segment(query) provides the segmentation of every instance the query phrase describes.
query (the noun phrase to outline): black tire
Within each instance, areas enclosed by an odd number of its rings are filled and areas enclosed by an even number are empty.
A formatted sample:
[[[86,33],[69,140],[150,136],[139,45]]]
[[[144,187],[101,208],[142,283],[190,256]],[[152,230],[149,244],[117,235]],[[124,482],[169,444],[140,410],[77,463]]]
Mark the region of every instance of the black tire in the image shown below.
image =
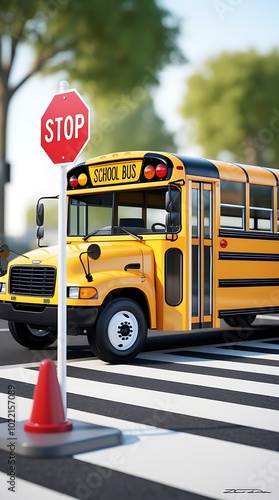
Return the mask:
[[[124,363],[133,359],[140,353],[147,337],[147,323],[146,318],[140,306],[132,300],[120,298],[113,301],[106,306],[101,313],[97,321],[96,327],[88,330],[87,334],[89,345],[96,356],[103,361],[114,364],[120,363]]]
[[[33,327],[30,325],[24,323],[20,323],[9,321],[8,324],[10,332],[16,342],[25,347],[32,349],[42,349],[46,348],[55,342],[57,338],[57,333],[55,328],[47,326],[40,327]]]
[[[251,326],[255,319],[256,319],[256,315],[254,314],[248,314],[246,315],[238,315],[225,318],[224,319],[224,320],[229,326],[234,327],[246,327]]]

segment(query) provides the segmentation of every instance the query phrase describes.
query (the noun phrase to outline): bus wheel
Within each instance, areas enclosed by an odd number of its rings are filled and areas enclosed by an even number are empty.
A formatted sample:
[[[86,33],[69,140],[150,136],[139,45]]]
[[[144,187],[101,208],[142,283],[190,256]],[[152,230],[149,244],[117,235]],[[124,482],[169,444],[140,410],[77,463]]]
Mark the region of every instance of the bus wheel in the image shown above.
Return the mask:
[[[224,320],[229,326],[234,327],[244,327],[251,326],[255,319],[256,319],[256,315],[254,314],[248,314],[246,315],[238,315],[225,318],[224,319]]]
[[[145,342],[147,334],[147,322],[144,314],[140,306],[132,300],[119,298],[110,303],[104,308],[99,317],[95,328],[89,329],[87,334],[90,347],[97,357],[103,361],[115,364],[120,363],[124,363],[133,359],[139,354]]]
[[[56,341],[57,335],[55,328],[49,326],[39,327],[34,327],[30,325],[24,323],[20,323],[9,321],[8,324],[10,332],[14,339],[21,345],[28,348],[33,349],[42,349],[46,348]]]

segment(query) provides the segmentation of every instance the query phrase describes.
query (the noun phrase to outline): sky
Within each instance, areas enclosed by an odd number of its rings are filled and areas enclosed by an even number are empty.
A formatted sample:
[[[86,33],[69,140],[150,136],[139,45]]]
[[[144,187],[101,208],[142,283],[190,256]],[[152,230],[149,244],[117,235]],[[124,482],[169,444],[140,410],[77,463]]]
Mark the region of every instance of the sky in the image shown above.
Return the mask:
[[[178,66],[169,66],[160,74],[160,85],[154,96],[156,113],[164,120],[166,128],[175,134],[179,152],[192,155],[199,154],[200,150],[197,145],[189,144],[185,136],[185,126],[178,112],[187,88],[187,78],[201,66],[204,61],[224,51],[246,51],[252,48],[261,53],[267,53],[274,49],[279,49],[279,32],[278,28],[279,12],[279,0],[156,0],[179,20],[181,28],[179,43],[188,63]],[[34,203],[42,196],[50,196],[58,194],[58,171],[40,146],[40,121],[54,94],[58,92],[62,74],[49,76],[34,77],[25,83],[12,99],[8,120],[8,134],[7,157],[12,166],[11,181],[6,187],[5,227],[7,236],[21,237],[27,229],[25,213],[27,208]],[[23,74],[28,64],[29,54],[26,50],[20,54],[16,72],[13,76],[16,79]],[[82,162],[86,157],[86,148],[78,160]],[[90,130],[94,129],[93,122]]]

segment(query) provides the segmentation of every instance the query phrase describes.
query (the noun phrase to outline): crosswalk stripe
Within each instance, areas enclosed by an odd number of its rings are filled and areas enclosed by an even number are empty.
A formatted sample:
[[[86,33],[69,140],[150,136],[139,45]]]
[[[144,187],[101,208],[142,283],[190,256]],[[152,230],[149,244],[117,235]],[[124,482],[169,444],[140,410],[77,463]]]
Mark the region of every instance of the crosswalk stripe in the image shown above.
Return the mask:
[[[168,409],[155,409],[118,402],[108,401],[91,396],[74,394],[68,392],[67,397],[67,402],[68,408],[80,410],[81,408],[85,411],[104,416],[121,418],[130,421],[137,422],[140,426],[142,423],[154,426],[158,426],[165,429],[178,430],[182,432],[190,433],[230,442],[234,442],[265,449],[274,450],[278,450],[278,433],[258,429],[253,427],[253,423],[248,427],[239,426],[234,424],[220,422],[219,420],[207,419],[201,417],[168,412]],[[22,397],[27,398],[26,401],[33,399],[34,393],[34,387],[30,384],[22,382],[15,383],[17,393]],[[4,380],[0,383],[1,391],[5,397],[7,384],[14,381],[7,381],[5,386]],[[16,420],[20,419],[17,415]]]
[[[155,429],[144,426],[135,429],[133,424],[118,422],[118,427],[124,434],[124,446],[78,455],[75,458],[132,475],[203,495],[218,499],[227,499],[228,495],[224,491],[234,482],[251,486],[252,476],[257,474],[262,468],[262,464],[278,464],[278,454],[272,451],[262,450],[243,445],[215,440],[210,438]],[[104,420],[100,417],[98,423],[95,416],[91,420],[102,425],[114,425],[113,419]],[[69,418],[81,418],[81,412],[69,410]],[[272,489],[275,493],[279,482],[277,477]],[[270,495],[270,499],[277,500],[276,496]]]
[[[173,413],[194,416],[212,420],[217,420],[237,425],[252,426],[256,428],[275,432],[279,432],[279,416],[278,411],[264,408],[257,408],[240,404],[189,396],[125,386],[88,380],[81,380],[77,378],[67,377],[67,391],[71,393],[111,401]],[[32,370],[28,370],[23,368],[13,370],[9,369],[1,371],[1,377],[27,383],[36,384],[38,373]]]
[[[275,321],[279,321],[279,316],[265,315],[257,315],[257,319],[270,320]]]
[[[177,383],[190,384],[206,387],[210,387],[253,394],[275,397],[279,397],[279,385],[250,381],[236,379],[222,378],[216,376],[179,372],[174,372],[164,369],[130,365],[107,365],[98,360],[88,360],[81,362],[70,362],[68,365],[79,368],[84,369],[101,371],[107,373],[114,374],[120,374],[130,376],[144,377],[149,379],[156,380],[172,381]]]
[[[108,365],[97,359],[73,360],[67,362],[68,418],[117,428],[122,431],[124,440],[122,445],[77,455],[72,458],[71,471],[75,471],[75,464],[82,464],[85,483],[89,475],[97,480],[90,485],[90,498],[102,496],[105,478],[122,478],[130,484],[153,484],[167,488],[172,488],[173,498],[197,498],[225,500],[236,500],[226,492],[229,487],[252,487],[262,481],[262,471],[275,471],[269,484],[265,485],[270,500],[277,500],[279,491],[279,462],[276,443],[279,430],[279,413],[275,405],[279,394],[278,379],[279,371],[275,364],[279,360],[278,345],[267,342],[250,341],[230,344],[228,349],[223,344],[207,346],[196,346],[152,352],[142,352],[134,363],[125,365]],[[18,394],[16,398],[16,421],[29,419],[32,407],[31,391],[37,382],[40,363],[32,363],[0,367],[0,417],[7,419],[7,394],[4,387],[13,380]],[[22,498],[38,497],[42,500],[65,500],[72,497],[44,487],[49,485],[41,479],[42,486],[37,486],[30,482],[30,475],[17,479],[17,490]],[[6,475],[0,471],[1,500],[7,500],[1,493],[6,489]],[[215,371],[207,373],[197,371],[205,367]],[[263,349],[259,356],[250,349]],[[253,372],[258,379],[247,379]],[[223,359],[213,358],[221,352]],[[212,355],[212,359],[205,359],[204,354]],[[256,363],[260,359],[265,359],[265,364]],[[61,490],[71,495],[70,488]],[[192,371],[186,371],[188,366],[193,366]],[[58,475],[56,481],[57,488],[60,480]],[[239,352],[238,347],[245,348]]]
[[[179,356],[175,354],[172,354],[173,350],[164,350],[164,352],[159,351],[147,352],[141,353],[138,357],[144,360],[152,360],[156,361],[180,364],[188,364],[198,366],[210,367],[210,368],[214,367],[220,369],[233,370],[237,370],[245,372],[251,372],[251,370],[256,373],[267,374],[275,376],[279,376],[279,372],[278,367],[273,366],[269,365],[261,365],[253,364],[252,369],[250,364],[241,363],[237,361],[226,360],[212,359],[208,360],[205,358],[194,356],[196,355],[191,356],[189,352],[188,355]]]
[[[111,426],[121,430],[123,434],[124,442],[119,446],[76,455],[75,459],[100,466],[109,470],[115,470],[119,472],[198,494],[226,500],[228,496],[224,491],[236,480],[251,487],[252,478],[258,474],[264,464],[278,464],[278,454],[272,451],[259,449],[245,445],[225,442],[206,437],[186,434],[169,430],[105,416],[69,408],[67,414],[68,418],[80,420],[99,425]],[[32,401],[18,396],[18,420],[27,420],[30,416]],[[272,485],[272,492],[276,492],[278,484],[278,475]],[[5,395],[0,394],[0,408],[3,408],[3,400]],[[269,495],[270,499],[278,500],[276,496]],[[41,500],[45,498],[40,495]],[[51,494],[48,498],[52,500]]]
[[[263,347],[267,344],[265,343],[270,343],[271,346],[273,341],[279,341],[279,336],[278,338],[274,337],[269,337],[263,338],[259,341],[255,340],[241,340],[240,336],[236,341],[231,340],[228,342],[224,342],[212,344],[209,345],[212,347],[218,347],[231,346],[236,345],[242,343],[246,346],[249,347],[249,345],[253,345],[255,343],[260,343],[258,344]],[[204,346],[199,346],[202,347],[206,347]]]
[[[56,491],[43,487],[31,482],[27,481],[16,476],[15,481],[15,491],[17,499],[22,499],[38,498],[41,500],[68,500],[72,499],[72,497]],[[0,482],[1,500],[10,500],[13,496],[13,490],[9,490],[10,484],[6,482],[8,478],[6,474],[0,471]]]
[[[260,356],[254,352],[249,350],[249,345],[246,351],[238,352],[240,351],[235,352],[234,348],[229,348],[230,344],[226,348],[222,347],[208,346],[198,346],[183,348],[176,351],[191,352],[195,352],[211,354],[216,354],[220,355],[221,354],[227,356],[234,356],[246,358],[250,358],[258,360],[273,361],[279,361],[279,357],[275,354],[271,354],[261,353]]]
[[[279,350],[279,345],[273,344],[269,342],[265,341],[264,342],[254,341],[249,342],[247,346],[247,342],[243,341],[244,342],[239,341],[241,342],[234,342],[229,344],[233,347],[236,346],[250,347],[253,347],[261,349],[269,349],[271,352],[272,354],[272,350]]]

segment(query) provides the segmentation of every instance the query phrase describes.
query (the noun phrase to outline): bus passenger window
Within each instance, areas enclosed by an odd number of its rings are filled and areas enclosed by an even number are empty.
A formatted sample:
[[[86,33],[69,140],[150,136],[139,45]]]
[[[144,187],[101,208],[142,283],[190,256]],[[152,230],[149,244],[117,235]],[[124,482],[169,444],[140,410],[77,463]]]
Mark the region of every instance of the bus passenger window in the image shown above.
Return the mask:
[[[204,209],[204,237],[207,238],[211,239],[212,237],[212,194],[211,190],[207,189],[206,190],[206,185],[204,185],[203,197]]]
[[[250,184],[250,230],[272,231],[272,212],[273,214],[272,192],[273,188],[270,186],[266,186]]]
[[[192,238],[199,238],[200,234],[200,223],[199,204],[200,206],[199,197],[199,189],[198,189],[194,187],[192,190]]]
[[[223,227],[237,229],[245,229],[245,184],[238,182],[227,181],[221,180],[221,226]]]

